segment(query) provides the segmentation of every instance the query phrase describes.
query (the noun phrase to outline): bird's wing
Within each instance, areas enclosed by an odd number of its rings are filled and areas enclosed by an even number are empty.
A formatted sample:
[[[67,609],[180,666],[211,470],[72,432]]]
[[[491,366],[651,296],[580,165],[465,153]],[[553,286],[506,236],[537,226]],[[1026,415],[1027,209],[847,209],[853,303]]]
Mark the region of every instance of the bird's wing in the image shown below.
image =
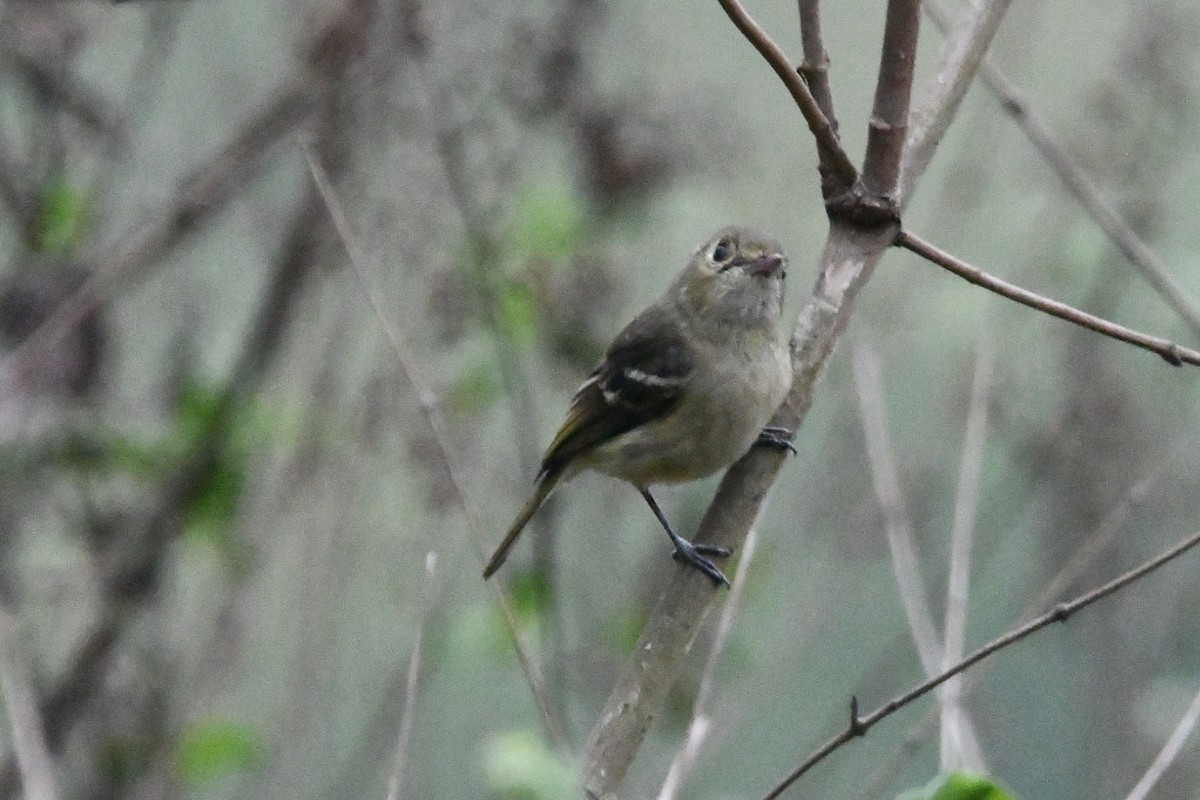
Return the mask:
[[[574,395],[565,420],[546,452],[542,465],[541,476],[550,476],[562,470],[577,457],[622,434],[661,417],[673,410],[680,400],[683,387],[694,367],[695,355],[675,327],[647,318],[637,318],[616,338],[602,361]]]

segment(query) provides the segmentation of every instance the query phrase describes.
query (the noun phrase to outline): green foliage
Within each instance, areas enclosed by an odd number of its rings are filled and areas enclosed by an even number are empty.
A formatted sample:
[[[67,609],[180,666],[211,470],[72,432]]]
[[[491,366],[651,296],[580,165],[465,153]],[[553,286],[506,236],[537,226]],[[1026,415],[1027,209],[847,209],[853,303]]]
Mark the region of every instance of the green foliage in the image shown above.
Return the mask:
[[[226,554],[235,543],[230,534],[246,481],[248,455],[245,448],[239,445],[238,424],[239,413],[225,393],[192,382],[181,394],[177,407],[175,428],[171,437],[174,441],[169,445],[182,458],[208,461],[183,506],[186,535],[193,540],[213,544]]]
[[[515,576],[509,586],[518,621],[523,625],[539,621],[550,608],[550,587],[543,574],[537,571],[531,570]]]
[[[1014,800],[1013,796],[1003,787],[984,776],[966,772],[941,773],[924,787],[907,791],[898,796],[897,800]]]
[[[106,738],[98,752],[101,770],[110,778],[122,786],[128,786],[144,771],[150,760],[152,751],[151,743],[144,737],[123,736]]]
[[[491,791],[507,800],[558,800],[581,795],[575,776],[575,770],[561,760],[534,735],[525,731],[515,731],[493,737],[486,743],[483,760],[486,783]]]
[[[64,177],[60,175],[49,180],[44,187],[34,234],[34,246],[40,252],[52,255],[69,254],[78,248],[90,216],[90,204],[88,198]]]
[[[533,343],[539,317],[538,310],[533,293],[529,286],[521,282],[509,281],[501,285],[497,299],[498,312],[507,335],[516,343],[524,346]]]
[[[569,258],[578,248],[585,234],[585,219],[580,198],[571,192],[560,189],[547,189],[540,187],[527,193],[519,202],[516,217],[518,221],[511,237],[515,252],[523,258],[538,258],[559,260]]]
[[[194,786],[206,784],[222,776],[251,769],[260,762],[263,750],[259,735],[248,727],[228,720],[212,719],[191,726],[182,733],[175,747],[175,763],[179,776],[184,783]]]

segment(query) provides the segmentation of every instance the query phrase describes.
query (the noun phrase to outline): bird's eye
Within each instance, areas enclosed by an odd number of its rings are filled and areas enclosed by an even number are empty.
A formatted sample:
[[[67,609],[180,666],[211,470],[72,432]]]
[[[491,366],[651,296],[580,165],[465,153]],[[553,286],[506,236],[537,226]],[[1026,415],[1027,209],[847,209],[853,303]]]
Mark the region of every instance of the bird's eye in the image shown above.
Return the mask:
[[[732,243],[726,238],[722,238],[716,243],[711,252],[711,260],[715,263],[720,264],[729,260],[733,254],[733,250]]]

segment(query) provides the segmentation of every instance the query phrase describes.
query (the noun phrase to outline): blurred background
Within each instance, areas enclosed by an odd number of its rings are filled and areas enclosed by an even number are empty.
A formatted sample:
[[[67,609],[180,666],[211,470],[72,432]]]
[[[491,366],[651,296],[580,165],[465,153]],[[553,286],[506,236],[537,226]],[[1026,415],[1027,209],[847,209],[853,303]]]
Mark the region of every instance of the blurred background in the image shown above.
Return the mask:
[[[790,255],[788,325],[809,290],[826,227],[810,137],[783,87],[714,3],[482,2],[8,2],[0,3],[0,651],[5,722],[0,728],[0,797],[38,796],[16,769],[22,718],[40,717],[46,758],[24,755],[25,779],[53,778],[59,798],[375,798],[436,798],[570,797],[568,768],[547,741],[468,529],[492,546],[520,504],[570,396],[616,330],[660,291],[699,243],[723,223],[751,224],[780,237]],[[868,711],[924,676],[904,615],[874,484],[864,419],[883,420],[934,626],[942,629],[964,437],[971,400],[985,413],[967,605],[966,648],[978,646],[1032,614],[1126,570],[1200,527],[1200,377],[1145,353],[1008,303],[899,251],[887,256],[866,289],[768,505],[731,632],[712,675],[711,731],[683,794],[700,799],[759,798],[812,748],[843,728],[851,695]],[[996,657],[968,675],[964,701],[986,770],[1023,798],[1125,797],[1200,689],[1200,624],[1195,556],[1188,557]],[[1025,2],[1014,4],[992,54],[1191,297],[1200,296],[1200,7],[1191,0]],[[906,227],[994,274],[1109,318],[1195,348],[1200,337],[1118,254],[1067,193],[998,102],[976,85],[905,215]],[[667,541],[635,492],[610,479],[586,475],[559,492],[501,572],[573,747],[580,748],[672,564]],[[912,705],[817,767],[792,796],[882,799],[927,782],[939,766],[934,699]],[[823,9],[834,95],[848,152],[861,155],[882,29],[883,3],[847,0]],[[626,783],[629,798],[654,797],[683,740],[718,616],[713,613]],[[661,491],[659,501],[684,534],[695,528],[716,480]],[[1190,741],[1153,796],[1197,798],[1200,746]],[[750,11],[798,59],[795,4],[757,2]],[[358,272],[314,180],[314,164],[346,222]],[[943,38],[926,23],[916,91],[930,74]],[[375,293],[406,354],[401,363],[368,299]]]

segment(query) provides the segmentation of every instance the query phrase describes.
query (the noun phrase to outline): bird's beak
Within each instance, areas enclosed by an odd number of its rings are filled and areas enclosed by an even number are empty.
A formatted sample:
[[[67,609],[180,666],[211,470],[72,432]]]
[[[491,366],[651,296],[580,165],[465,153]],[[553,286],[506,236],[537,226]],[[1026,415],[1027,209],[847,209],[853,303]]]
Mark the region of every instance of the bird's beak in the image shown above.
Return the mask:
[[[780,254],[772,253],[760,256],[745,264],[744,268],[749,275],[758,276],[771,276],[782,271],[785,265],[785,260]]]

